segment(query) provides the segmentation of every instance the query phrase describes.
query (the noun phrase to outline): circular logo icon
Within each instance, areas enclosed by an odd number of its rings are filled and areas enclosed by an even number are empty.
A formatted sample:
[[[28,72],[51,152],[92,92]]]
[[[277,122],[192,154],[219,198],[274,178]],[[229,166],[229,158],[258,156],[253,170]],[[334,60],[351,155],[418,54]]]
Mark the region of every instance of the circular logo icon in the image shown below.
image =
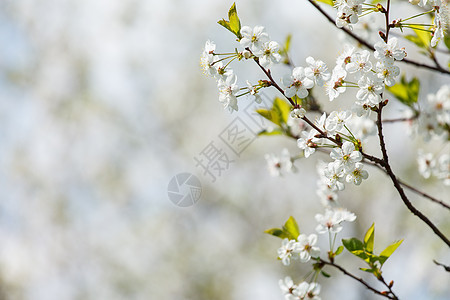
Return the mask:
[[[168,185],[168,196],[171,201],[176,205],[180,207],[188,207],[194,205],[200,198],[202,191],[201,183],[198,178],[194,175],[190,173],[179,173],[171,179]]]

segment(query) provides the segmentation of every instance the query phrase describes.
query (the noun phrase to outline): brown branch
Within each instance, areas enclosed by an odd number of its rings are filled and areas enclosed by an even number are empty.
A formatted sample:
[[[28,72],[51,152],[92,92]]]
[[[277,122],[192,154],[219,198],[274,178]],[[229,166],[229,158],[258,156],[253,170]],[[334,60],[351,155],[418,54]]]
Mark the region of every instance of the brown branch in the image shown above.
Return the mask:
[[[450,209],[450,205],[425,193],[402,181],[397,179],[401,185],[402,185],[412,191],[434,202],[439,204],[444,207],[448,209]]]
[[[389,119],[382,120],[384,121],[381,122],[386,123],[390,123],[403,122],[407,122],[415,120],[418,117],[407,117],[403,118]]]
[[[414,207],[406,195],[399,181],[396,177],[392,170],[390,165],[383,134],[382,129],[382,109],[385,104],[381,102],[377,111],[377,124],[379,140],[384,162],[384,167],[387,173],[391,179],[403,202],[406,206],[412,213],[418,217],[431,228],[436,235],[450,247],[450,240],[429,220],[424,214]]]
[[[386,293],[379,291],[371,286],[365,281],[363,279],[356,276],[352,274],[339,265],[338,265],[333,262],[326,261],[320,258],[319,261],[322,264],[331,266],[339,270],[344,274],[350,277],[364,285],[366,288],[372,291],[376,294],[385,297],[389,299],[399,299],[394,295],[392,296]]]
[[[450,205],[426,193],[419,190],[404,182],[399,179],[397,179],[400,184],[411,191],[420,195],[423,197],[428,199],[448,209],[450,209]],[[370,161],[366,161],[365,163],[373,166],[376,167],[382,171],[387,174],[386,170],[384,169],[383,164],[384,162],[380,164],[378,163],[374,160],[367,157],[368,155],[364,153],[363,152],[363,157]],[[375,159],[379,159],[377,158],[375,157]]]
[[[417,62],[405,58],[399,62],[401,62],[419,67],[439,72],[445,74],[450,75],[450,71],[445,69]],[[373,51],[375,50],[373,46],[371,45],[366,41],[359,37],[348,29],[344,27],[338,29],[343,30],[346,34],[354,39],[360,44],[364,46]],[[330,16],[313,0],[308,0],[308,2],[312,4],[325,18],[335,26],[337,27],[334,19]]]
[[[450,272],[450,266],[445,265],[436,261],[437,260],[433,260],[433,261],[436,265],[441,266],[446,270],[444,271]]]

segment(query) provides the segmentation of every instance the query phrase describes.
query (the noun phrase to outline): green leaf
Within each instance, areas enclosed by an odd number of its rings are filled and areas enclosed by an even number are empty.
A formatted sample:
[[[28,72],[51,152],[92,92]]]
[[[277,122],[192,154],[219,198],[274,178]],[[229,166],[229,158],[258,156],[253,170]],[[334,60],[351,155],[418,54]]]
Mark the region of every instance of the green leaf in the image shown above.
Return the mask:
[[[390,245],[380,253],[379,260],[381,265],[383,265],[385,262],[394,252],[400,245],[403,241],[404,240],[399,240]]]
[[[281,127],[283,125],[281,124],[286,124],[288,120],[290,112],[290,106],[287,102],[282,99],[277,97],[274,101],[273,104],[272,108],[270,110],[266,109],[257,109],[256,112],[265,118],[277,125]]]
[[[426,49],[427,48],[428,48],[431,42],[431,40],[432,36],[430,32],[423,30],[426,30],[425,26],[422,26],[418,25],[414,27],[418,27],[420,29],[413,29],[414,32],[419,38],[422,42]]]
[[[344,248],[344,246],[339,246],[336,251],[335,253],[335,257],[336,256],[342,253],[342,252]]]
[[[226,28],[227,29],[232,32],[229,22],[224,19],[220,20],[219,19],[218,24],[219,24]]]
[[[282,130],[279,128],[275,128],[275,129],[268,131],[265,129],[261,130],[258,134],[258,136],[265,136],[280,135],[284,134],[283,130]]]
[[[237,36],[237,37],[239,41],[242,37],[242,36],[240,32],[241,26],[239,18],[237,14],[235,3],[234,2],[228,13],[229,21],[225,20],[226,19],[219,20],[218,23]]]
[[[426,46],[423,42],[421,38],[416,35],[405,35],[404,38],[412,42],[418,46],[420,48],[426,48]]]
[[[420,88],[420,81],[416,77],[412,78],[409,82],[406,79],[405,75],[403,74],[399,82],[391,87],[387,87],[387,90],[393,95],[401,102],[406,105],[412,107],[414,103],[418,101],[419,92]]]
[[[288,34],[285,41],[284,46],[283,52],[287,53],[290,49],[290,47],[292,36],[291,34]]]
[[[262,109],[257,109],[256,112],[261,115],[261,116],[274,123],[277,125],[281,126],[280,120],[279,119],[276,113],[275,115],[272,110]]]
[[[278,228],[274,228],[266,230],[265,229],[264,233],[267,233],[274,236],[278,237],[282,239],[286,238],[290,238],[289,234],[283,230]]]
[[[364,238],[364,247],[367,252],[372,253],[373,253],[374,239],[374,222],[372,225],[367,231]]]
[[[283,229],[289,233],[294,239],[298,239],[297,238],[300,234],[299,228],[297,223],[295,219],[291,216],[286,222],[284,226],[283,225]]]
[[[242,38],[240,31],[241,29],[241,24],[238,16],[235,3],[234,2],[228,13],[230,30],[234,33],[235,33],[239,40],[240,39]]]
[[[374,271],[372,268],[359,268],[360,270],[371,273]]]
[[[363,242],[362,242],[356,238],[352,238],[348,239],[342,239],[342,242],[344,246],[348,251],[352,253],[356,251],[364,251],[364,246]]]
[[[332,276],[330,275],[324,271],[322,269],[321,273],[324,277],[328,278]]]
[[[450,51],[450,35],[446,34],[445,36],[444,34],[444,43]]]
[[[318,0],[316,1],[324,3],[331,6],[333,6],[334,5],[333,0]]]
[[[272,110],[277,114],[279,118],[282,123],[286,124],[289,118],[291,107],[287,102],[282,99],[277,97],[274,101]]]

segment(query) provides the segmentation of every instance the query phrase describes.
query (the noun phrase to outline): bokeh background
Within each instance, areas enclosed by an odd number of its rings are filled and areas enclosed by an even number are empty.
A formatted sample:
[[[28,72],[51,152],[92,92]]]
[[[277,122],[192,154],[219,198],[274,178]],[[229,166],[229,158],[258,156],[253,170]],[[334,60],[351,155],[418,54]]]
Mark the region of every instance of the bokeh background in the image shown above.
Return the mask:
[[[275,257],[281,241],[262,232],[266,229],[279,226],[291,215],[297,218],[302,232],[312,233],[315,227],[314,214],[324,211],[315,193],[317,158],[296,162],[298,174],[272,178],[267,170],[264,153],[280,153],[285,146],[295,155],[299,152],[294,141],[279,137],[258,137],[214,183],[195,164],[194,158],[238,116],[248,121],[242,111],[230,115],[219,104],[214,80],[202,74],[198,61],[205,41],[212,38],[224,53],[237,47],[232,35],[215,22],[225,16],[232,2],[197,0],[190,1],[100,0],[1,0],[0,9],[0,299],[193,299],[283,299],[277,281],[289,274],[298,282],[308,271],[308,265],[283,266]],[[432,258],[449,264],[450,256],[447,248],[403,206],[388,179],[377,170],[370,169],[371,180],[356,188],[349,187],[341,196],[342,203],[359,217],[346,227],[339,237],[361,236],[372,223],[376,222],[376,250],[380,251],[389,243],[402,237],[406,240],[384,267],[384,278],[395,280],[395,289],[402,299],[449,299],[449,274],[432,264]],[[273,39],[282,42],[288,33],[292,33],[292,59],[300,65],[309,54],[332,65],[343,45],[339,33],[305,2],[288,0],[274,1],[238,1],[237,8],[243,25],[264,25]],[[435,180],[424,181],[417,173],[415,158],[418,148],[426,148],[421,139],[409,137],[406,124],[395,124],[386,130],[394,169],[402,178],[441,199],[448,198],[448,190]],[[170,179],[181,171],[196,174],[202,183],[202,198],[192,207],[178,207],[169,200],[167,190]],[[322,299],[376,299],[373,295],[351,279],[331,270],[332,279],[320,278]],[[411,194],[412,201],[427,213],[446,233],[450,234],[450,220],[440,207]],[[421,96],[434,91],[449,78],[405,67],[406,71],[423,77]],[[257,68],[248,61],[233,66],[240,80],[262,78]],[[359,261],[347,255],[338,261],[358,273]],[[395,116],[405,108],[393,103],[387,110],[388,115]],[[344,99],[330,107],[330,111],[346,103]],[[279,78],[287,69],[280,67],[275,73]],[[252,103],[250,99],[242,99],[242,108]],[[367,145],[377,155],[374,140]],[[399,4],[398,11],[406,12],[406,5]],[[407,53],[412,58],[423,59],[413,53]]]

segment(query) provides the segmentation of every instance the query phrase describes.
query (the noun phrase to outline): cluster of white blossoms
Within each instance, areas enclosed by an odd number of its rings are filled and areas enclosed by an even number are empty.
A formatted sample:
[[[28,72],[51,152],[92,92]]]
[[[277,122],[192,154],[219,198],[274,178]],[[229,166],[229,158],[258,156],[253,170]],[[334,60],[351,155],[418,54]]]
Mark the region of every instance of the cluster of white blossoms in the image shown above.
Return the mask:
[[[321,288],[319,284],[314,282],[312,283],[308,283],[304,281],[298,284],[294,284],[293,280],[288,275],[284,280],[280,279],[279,281],[279,285],[286,300],[302,300],[307,299],[320,300],[322,299],[318,296]]]
[[[450,185],[450,155],[445,153],[436,158],[434,156],[432,153],[426,153],[421,150],[419,150],[417,159],[419,172],[423,177],[429,179],[432,175],[443,181],[444,184],[448,186]]]
[[[237,58],[240,60],[243,58],[248,59],[256,57],[260,65],[266,68],[281,61],[281,56],[279,52],[280,48],[279,44],[274,41],[270,41],[269,36],[265,31],[264,26],[255,26],[253,29],[248,26],[243,26],[240,31],[241,35],[240,44],[243,48],[241,52],[232,53],[218,54],[215,52],[216,46],[213,42],[209,41],[206,42],[201,58],[201,65],[205,74],[212,76],[217,80],[217,84],[219,91],[219,100],[223,105],[227,109],[231,112],[238,110],[237,98],[248,94],[254,97],[255,101],[259,104],[262,100],[258,92],[261,87],[259,84],[253,85],[248,81],[246,87],[240,88],[237,84],[237,77],[229,66],[232,61]],[[231,60],[226,64],[222,63],[227,59]],[[243,91],[242,95],[238,95],[239,91]],[[223,58],[219,58],[219,56],[227,56]]]
[[[304,234],[300,234],[296,240],[290,240],[286,238],[282,241],[282,246],[278,250],[278,256],[284,265],[289,265],[291,260],[299,260],[302,262],[307,262],[312,258],[310,257],[317,258],[320,254],[320,249],[314,245],[317,243],[317,235],[311,234],[308,236]]]
[[[327,208],[324,215],[316,213],[315,218],[319,225],[317,225],[316,230],[319,234],[329,233],[337,233],[341,231],[342,227],[341,223],[345,221],[349,222],[353,222],[356,218],[355,214],[343,208]]]
[[[359,22],[359,17],[363,12],[362,4],[364,3],[364,0],[334,0],[334,6],[337,10],[336,25],[337,27],[341,28],[347,25],[352,26],[349,24],[355,24]]]
[[[374,106],[381,102],[381,95],[384,91],[385,85],[390,86],[394,85],[397,77],[400,73],[400,68],[394,65],[394,60],[402,60],[406,55],[405,48],[399,48],[397,39],[395,37],[390,39],[387,43],[380,41],[374,45],[375,51],[373,55],[376,60],[375,65],[371,61],[371,51],[358,49],[352,46],[346,45],[344,52],[337,58],[335,67],[332,72],[331,78],[325,86],[330,102],[346,91],[346,82],[352,82],[353,79],[359,88],[356,97],[356,103],[361,106]]]
[[[283,175],[283,173],[295,173],[297,170],[294,165],[288,149],[284,148],[282,151],[280,156],[277,156],[273,154],[266,154],[265,157],[269,171],[271,175],[271,176],[278,177]]]
[[[420,108],[420,113],[416,122],[412,123],[415,125],[417,133],[423,136],[424,140],[428,141],[433,138],[436,139],[440,139],[443,141],[447,141],[449,137],[450,123],[450,84],[441,87],[436,94],[429,94],[421,105]]]
[[[344,190],[344,181],[352,182],[356,185],[361,184],[362,180],[368,178],[368,173],[363,168],[361,152],[357,150],[354,143],[349,141],[344,141],[340,147],[336,147],[331,151],[330,156],[334,161],[325,166],[320,173],[326,180],[326,184],[331,191]],[[316,126],[330,137],[338,135],[345,136],[345,130],[348,130],[347,134],[351,134],[348,129],[347,124],[352,117],[352,111],[334,111],[327,117],[325,112],[319,119],[315,121]],[[328,140],[313,128],[309,131],[303,131],[297,142],[298,147],[303,150],[306,158],[314,154],[317,147],[324,146],[329,147],[333,145],[327,144]],[[369,129],[372,133],[374,129]],[[369,121],[372,125],[374,123]]]

